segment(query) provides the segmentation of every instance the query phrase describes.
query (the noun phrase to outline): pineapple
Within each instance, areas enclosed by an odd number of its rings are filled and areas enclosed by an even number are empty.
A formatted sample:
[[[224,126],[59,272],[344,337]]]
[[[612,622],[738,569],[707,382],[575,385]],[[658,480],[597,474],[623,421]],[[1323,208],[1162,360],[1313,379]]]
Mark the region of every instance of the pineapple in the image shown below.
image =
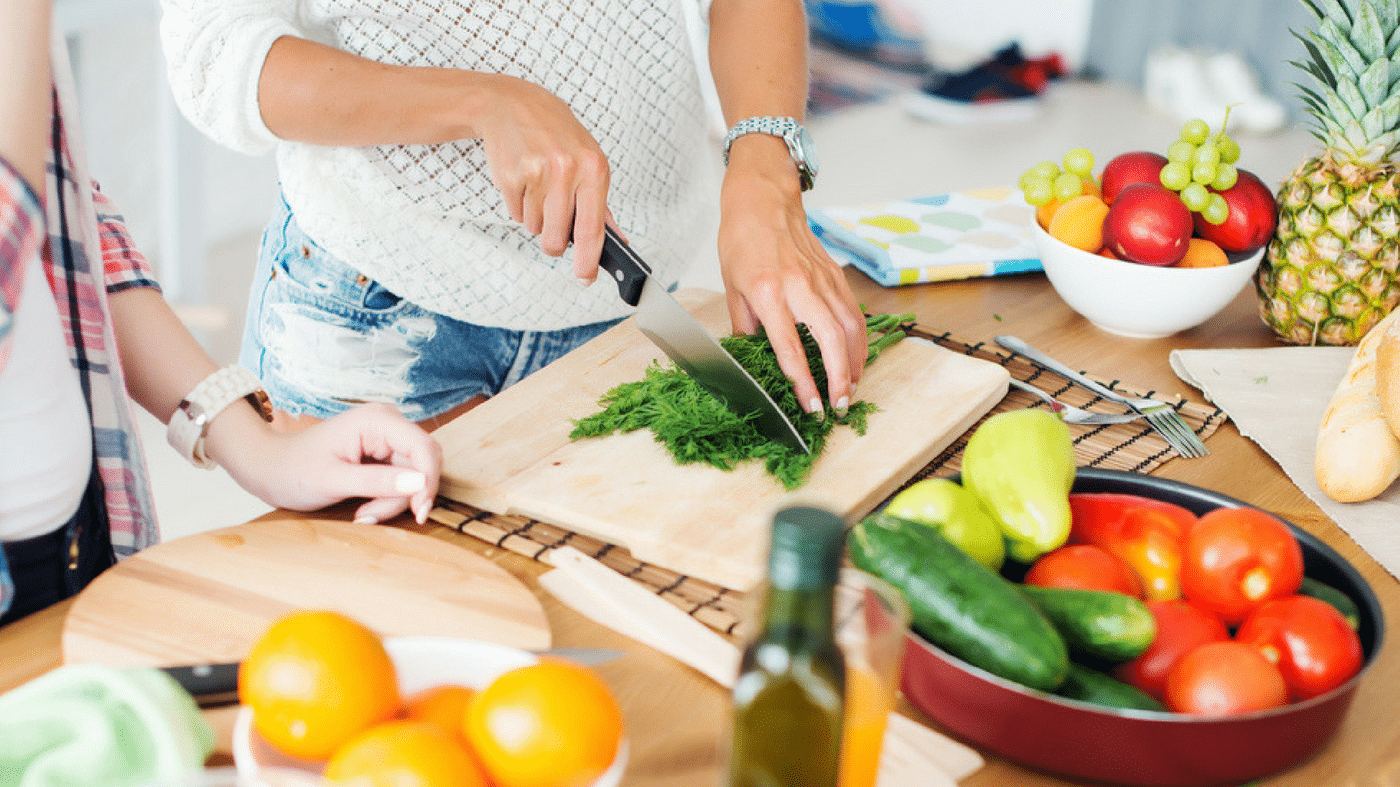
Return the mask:
[[[1299,84],[1303,100],[1316,123],[1313,132],[1326,146],[1321,154],[1302,163],[1284,182],[1277,193],[1280,222],[1256,277],[1261,317],[1284,341],[1300,344],[1352,345],[1400,302],[1400,167],[1390,159],[1400,146],[1400,8],[1394,0],[1302,0],[1318,20],[1317,29],[1301,37],[1310,58],[1296,64],[1316,80],[1315,90]]]

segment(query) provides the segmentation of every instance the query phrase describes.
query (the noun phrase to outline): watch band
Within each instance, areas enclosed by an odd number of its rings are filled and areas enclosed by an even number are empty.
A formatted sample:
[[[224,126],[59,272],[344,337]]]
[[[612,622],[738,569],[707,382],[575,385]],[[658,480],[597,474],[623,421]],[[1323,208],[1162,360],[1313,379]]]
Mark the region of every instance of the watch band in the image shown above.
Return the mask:
[[[760,133],[776,136],[784,141],[798,170],[803,192],[812,188],[818,168],[811,140],[802,124],[793,117],[755,116],[740,121],[730,128],[723,142],[723,163],[728,164],[731,145],[736,139],[747,134]]]
[[[252,373],[237,365],[230,365],[211,374],[195,386],[175,410],[170,419],[167,431],[168,442],[183,456],[195,466],[206,469],[212,469],[217,464],[205,454],[205,441],[209,423],[227,407],[241,398],[246,398],[263,419],[270,422],[274,419],[270,401],[259,380]]]

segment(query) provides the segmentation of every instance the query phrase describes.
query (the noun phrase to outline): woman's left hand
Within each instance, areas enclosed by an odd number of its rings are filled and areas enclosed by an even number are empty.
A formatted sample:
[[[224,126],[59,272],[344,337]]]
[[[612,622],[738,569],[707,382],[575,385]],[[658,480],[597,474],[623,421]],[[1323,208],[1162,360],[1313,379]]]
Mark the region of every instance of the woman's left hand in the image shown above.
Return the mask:
[[[734,143],[723,190],[719,251],[732,326],[738,332],[752,333],[762,323],[775,350],[780,366],[792,382],[799,402],[806,412],[822,412],[823,405],[795,324],[805,324],[818,345],[827,376],[827,399],[838,412],[849,406],[865,364],[867,345],[865,319],[839,265],[830,257],[810,229],[801,199],[796,171],[781,139],[751,134]],[[759,152],[750,143],[777,144],[774,150]]]

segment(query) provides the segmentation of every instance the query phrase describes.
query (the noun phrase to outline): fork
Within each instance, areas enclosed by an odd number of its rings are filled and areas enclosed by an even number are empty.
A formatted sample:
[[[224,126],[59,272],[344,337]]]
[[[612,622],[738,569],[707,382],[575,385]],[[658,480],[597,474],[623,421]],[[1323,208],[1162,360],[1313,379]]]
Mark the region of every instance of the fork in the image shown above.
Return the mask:
[[[1188,458],[1202,457],[1210,453],[1204,444],[1170,404],[1156,399],[1127,397],[1100,384],[1035,349],[1016,337],[1004,335],[993,337],[997,344],[1065,377],[1071,381],[1107,399],[1121,403],[1144,415],[1148,422],[1179,455]]]
[[[1068,423],[1090,425],[1099,425],[1123,423],[1145,417],[1142,413],[1137,412],[1117,414],[1093,412],[1064,403],[1038,388],[1014,378],[1009,381],[1012,386],[1035,395],[1047,403],[1050,409]]]

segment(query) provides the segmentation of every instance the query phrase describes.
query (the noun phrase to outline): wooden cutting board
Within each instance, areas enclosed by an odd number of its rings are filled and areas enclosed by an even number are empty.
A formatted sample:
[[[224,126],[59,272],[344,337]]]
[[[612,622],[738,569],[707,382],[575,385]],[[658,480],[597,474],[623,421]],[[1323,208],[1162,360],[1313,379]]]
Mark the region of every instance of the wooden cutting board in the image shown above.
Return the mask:
[[[445,448],[441,493],[451,499],[500,514],[518,514],[626,546],[637,558],[732,588],[745,590],[761,578],[771,516],[781,507],[797,503],[823,506],[852,521],[866,514],[974,424],[1006,394],[1009,375],[1003,367],[920,342],[902,341],[888,349],[865,371],[856,395],[879,406],[864,437],[843,426],[834,431],[805,485],[789,494],[755,462],[727,472],[700,465],[678,466],[648,431],[577,441],[568,439],[575,420],[599,411],[598,398],[619,383],[640,379],[649,363],[664,356],[629,319],[434,432]],[[688,289],[677,298],[714,336],[729,332],[729,319],[722,294]]]
[[[63,662],[99,662],[119,666],[165,666],[238,661],[273,620],[304,607],[342,611],[384,636],[417,635],[458,636],[531,649],[549,648],[550,632],[540,601],[518,579],[485,558],[443,541],[404,529],[274,514],[254,522],[185,537],[151,547],[105,571],[78,595],[63,625],[62,640]]]

